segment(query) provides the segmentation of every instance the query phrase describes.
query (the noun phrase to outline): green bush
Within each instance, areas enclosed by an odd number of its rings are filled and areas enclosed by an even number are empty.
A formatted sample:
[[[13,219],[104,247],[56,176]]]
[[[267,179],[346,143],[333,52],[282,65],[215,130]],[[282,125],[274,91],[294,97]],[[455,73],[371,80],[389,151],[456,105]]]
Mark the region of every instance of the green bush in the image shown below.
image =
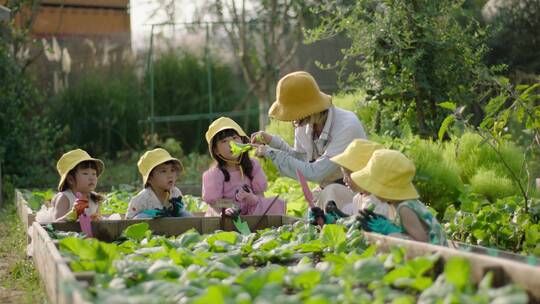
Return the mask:
[[[471,190],[473,193],[480,194],[492,201],[500,198],[504,198],[513,195],[518,194],[519,190],[518,189],[511,180],[503,175],[498,174],[495,170],[491,170],[483,168],[479,168],[476,172],[472,177],[470,181]]]
[[[406,152],[406,153],[416,165],[416,174],[414,182],[421,195],[421,200],[434,209],[442,215],[449,205],[458,201],[458,198],[464,186],[459,174],[459,169],[454,159],[445,157],[445,150],[452,147],[448,145],[441,145],[440,143],[416,138],[414,142]]]
[[[5,40],[0,39],[0,164],[2,171],[3,194],[6,199],[13,194],[14,187],[35,187],[47,185],[54,179],[55,171],[53,155],[57,154],[60,139],[64,136],[64,130],[57,124],[48,118],[47,104],[42,96],[29,80],[16,60],[12,55],[9,45],[5,44]]]
[[[58,124],[69,126],[69,132],[68,143],[86,150],[92,155],[103,157],[114,157],[118,151],[129,149],[135,150],[141,147],[141,126],[138,122],[142,117],[143,110],[142,106],[143,98],[140,84],[131,68],[127,67],[123,70],[117,71],[112,75],[103,70],[97,70],[88,73],[54,99],[52,104],[53,110],[52,116]]]
[[[210,109],[209,101],[208,72],[206,63],[194,55],[187,53],[170,51],[159,56],[154,62],[154,93],[155,103],[154,107],[156,116],[164,116],[208,113]],[[213,107],[211,112],[224,112],[236,110],[241,110],[251,107],[249,102],[244,106],[239,105],[244,96],[245,86],[241,80],[235,77],[231,67],[217,61],[212,61],[211,66]],[[182,149],[188,153],[192,152],[207,153],[207,146],[204,135],[212,119],[202,119],[179,122],[156,123],[156,132],[163,138],[173,137],[180,140],[182,144]],[[256,129],[257,113],[242,117],[231,117],[244,128],[246,132]],[[145,87],[149,88],[150,75],[146,74]],[[144,107],[146,113],[150,113],[150,105],[147,101]]]
[[[468,132],[456,140],[456,151],[457,159],[461,172],[461,176],[464,182],[470,182],[475,173],[480,169],[487,169],[492,170],[498,175],[511,179],[512,175],[509,170],[513,172],[521,179],[525,178],[522,169],[524,161],[524,154],[520,147],[509,141],[500,141],[499,146],[501,155],[499,156],[494,149],[477,134]],[[509,168],[504,165],[505,162]],[[500,159],[503,158],[504,162]]]

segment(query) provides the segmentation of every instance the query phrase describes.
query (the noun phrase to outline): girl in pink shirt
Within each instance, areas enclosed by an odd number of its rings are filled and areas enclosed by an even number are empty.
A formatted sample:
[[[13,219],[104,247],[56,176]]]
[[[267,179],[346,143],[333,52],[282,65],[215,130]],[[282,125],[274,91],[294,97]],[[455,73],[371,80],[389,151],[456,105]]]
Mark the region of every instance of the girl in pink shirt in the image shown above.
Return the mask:
[[[233,155],[228,141],[234,140],[239,143],[246,143],[250,140],[238,124],[229,118],[221,117],[213,122],[209,127],[206,136],[210,153],[216,163],[203,174],[202,185],[202,198],[209,206],[205,216],[220,216],[221,208],[213,206],[218,202],[223,202],[233,204],[239,210],[241,215],[261,215],[268,209],[267,214],[281,215],[285,213],[285,202],[279,199],[272,203],[273,198],[265,198],[263,194],[267,187],[267,182],[265,174],[257,160],[252,158],[245,152],[238,156]],[[233,208],[228,208],[224,211],[229,215],[233,213]]]

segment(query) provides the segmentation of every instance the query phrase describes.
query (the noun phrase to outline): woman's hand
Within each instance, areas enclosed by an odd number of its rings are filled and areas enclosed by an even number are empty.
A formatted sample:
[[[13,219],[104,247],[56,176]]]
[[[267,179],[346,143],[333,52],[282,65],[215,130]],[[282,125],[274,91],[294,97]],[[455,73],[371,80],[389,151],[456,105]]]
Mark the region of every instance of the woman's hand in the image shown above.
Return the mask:
[[[256,132],[251,134],[251,138],[250,142],[253,144],[266,144],[270,143],[272,139],[272,135],[269,134],[264,131],[258,131]]]
[[[261,145],[256,146],[255,155],[255,156],[260,157],[265,157],[266,152],[267,150],[267,146],[263,144]]]

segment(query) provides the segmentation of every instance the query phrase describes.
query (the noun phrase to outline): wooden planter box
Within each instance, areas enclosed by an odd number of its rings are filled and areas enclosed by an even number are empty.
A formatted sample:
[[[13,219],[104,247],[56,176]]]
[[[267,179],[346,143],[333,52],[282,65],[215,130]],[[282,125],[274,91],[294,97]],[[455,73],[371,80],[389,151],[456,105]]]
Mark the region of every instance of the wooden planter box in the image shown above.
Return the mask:
[[[30,207],[29,207],[27,202],[23,196],[21,191],[19,189],[15,189],[15,195],[17,212],[23,226],[25,233],[35,220],[36,215]],[[27,241],[29,241],[29,235],[27,235]]]
[[[460,257],[469,261],[471,266],[471,280],[477,284],[488,271],[494,272],[494,286],[500,286],[510,283],[516,283],[524,287],[529,293],[532,303],[538,303],[540,299],[540,268],[516,261],[470,252],[465,252],[460,250],[370,233],[364,233],[369,243],[375,243],[379,245],[379,251],[388,252],[391,247],[396,246],[406,249],[406,259],[429,254],[439,253],[444,261],[452,257]],[[88,303],[89,296],[84,289],[88,281],[92,281],[93,273],[73,273],[69,268],[68,261],[61,257],[54,240],[51,239],[41,225],[34,223],[33,228],[34,250],[34,259],[39,273],[45,284],[48,297],[52,303]],[[218,230],[234,230],[230,219],[223,220],[217,216],[206,218],[165,218],[154,220],[139,220],[105,221],[92,223],[93,230],[98,239],[105,241],[115,240],[125,228],[131,224],[145,221],[149,223],[150,227],[154,234],[171,235],[177,235],[192,228],[202,233],[208,233]],[[259,229],[293,223],[299,219],[283,216],[265,216],[258,225]],[[56,230],[70,231],[80,231],[79,225],[75,223],[52,223]],[[261,217],[259,216],[244,217],[253,231]]]
[[[40,277],[44,283],[47,295],[51,303],[88,303],[89,296],[84,289],[88,281],[93,280],[93,273],[74,273],[70,270],[68,261],[61,256],[57,246],[57,241],[51,239],[42,225],[34,221],[32,233],[33,258]],[[231,218],[209,217],[193,217],[191,218],[164,218],[152,220],[145,219],[113,221],[107,220],[92,222],[92,229],[95,236],[100,240],[109,242],[118,238],[123,230],[134,223],[147,222],[154,234],[170,236],[180,234],[192,228],[202,233],[211,233],[217,230],[235,231]],[[298,219],[293,217],[273,215],[265,216],[242,216],[252,230],[275,227],[295,223]],[[80,232],[80,225],[76,222],[60,222],[56,223],[50,223],[56,230],[65,231],[75,231]]]
[[[25,199],[20,189],[15,189],[15,194],[17,213],[26,232],[30,226],[31,227],[33,222],[35,221],[36,214],[28,205],[28,203]],[[201,186],[199,185],[188,184],[180,186],[184,194],[187,194],[196,196],[200,196],[201,192]],[[193,215],[201,217],[204,216],[205,212],[194,212]],[[124,218],[123,214],[120,215]]]
[[[369,242],[378,244],[381,251],[387,251],[393,246],[397,246],[405,249],[407,259],[432,253],[438,253],[445,261],[452,257],[460,257],[469,261],[471,269],[471,280],[476,283],[480,282],[483,277],[487,272],[492,271],[494,275],[494,286],[497,287],[505,285],[509,283],[515,283],[521,285],[529,293],[530,303],[540,303],[540,267],[530,265],[520,262],[499,257],[490,256],[473,252],[468,252],[461,250],[408,240],[401,239],[377,234],[363,232]]]

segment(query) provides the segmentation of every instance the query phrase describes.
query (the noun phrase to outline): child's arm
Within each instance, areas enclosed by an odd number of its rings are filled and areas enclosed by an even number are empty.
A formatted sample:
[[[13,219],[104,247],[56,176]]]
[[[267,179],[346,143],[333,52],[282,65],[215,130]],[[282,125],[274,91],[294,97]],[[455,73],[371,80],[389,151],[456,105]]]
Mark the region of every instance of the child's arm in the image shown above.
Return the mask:
[[[222,172],[217,168],[212,168],[204,173],[202,179],[202,197],[203,201],[210,205],[210,206],[223,197],[223,192],[224,176]]]
[[[399,208],[399,217],[400,215],[402,225],[406,233],[411,236],[414,240],[422,242],[429,242],[429,233],[424,223],[420,220],[415,212],[409,208],[404,206],[405,207]]]
[[[69,200],[65,195],[61,194],[57,199],[54,205],[53,212],[53,220],[56,221],[63,221],[67,220],[65,218],[68,213],[70,210],[70,204]]]

